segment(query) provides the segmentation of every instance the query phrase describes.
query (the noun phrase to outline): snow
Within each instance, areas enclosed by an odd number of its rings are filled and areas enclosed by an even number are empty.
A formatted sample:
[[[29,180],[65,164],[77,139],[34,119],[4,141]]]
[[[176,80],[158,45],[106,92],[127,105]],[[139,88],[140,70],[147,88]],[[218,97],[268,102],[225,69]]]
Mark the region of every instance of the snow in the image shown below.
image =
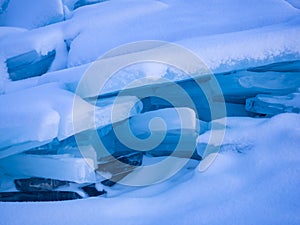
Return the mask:
[[[173,150],[180,138],[187,138],[189,145],[196,146],[197,153],[205,158],[201,161],[191,160],[175,175],[161,183],[140,187],[122,185],[139,175],[139,169],[111,188],[97,183],[99,190],[106,189],[107,195],[96,198],[58,202],[14,202],[8,203],[0,202],[0,224],[134,224],[300,224],[300,166],[299,64],[300,60],[300,5],[298,0],[249,0],[245,1],[231,0],[193,1],[173,0],[46,0],[40,1],[0,0],[0,115],[0,191],[14,190],[13,179],[17,177],[42,177],[77,182],[67,187],[77,192],[76,185],[98,182],[94,169],[99,159],[93,146],[81,146],[80,152],[76,146],[74,134],[93,129],[112,146],[111,153],[126,150],[112,134],[112,127],[129,123],[131,131],[143,141],[155,133],[156,138],[165,132],[167,137],[154,150],[160,152]],[[184,47],[199,57],[216,76],[224,95],[228,114],[219,121],[203,122],[196,117],[196,112],[189,108],[163,108],[151,100],[142,102],[129,91],[128,96],[116,96],[119,90],[130,87],[138,91],[147,81],[161,92],[168,92],[160,83],[163,79],[182,85],[187,93],[195,95],[196,108],[204,106],[203,113],[209,114],[200,93],[195,90],[187,74],[174,67],[158,62],[132,64],[118,71],[105,83],[100,100],[94,101],[99,93],[89,89],[82,93],[78,92],[77,88],[94,61],[103,55],[106,61],[115,62],[120,58],[149,50],[149,46],[141,44],[139,49],[122,48],[122,52],[112,51],[105,55],[110,50],[120,45],[145,40],[157,40],[168,41]],[[223,130],[210,130],[216,125],[223,126],[226,118],[225,134],[218,154],[205,152],[207,146],[216,148],[211,139],[212,135],[219,135]],[[153,165],[166,159],[166,155],[148,151],[143,157],[143,166]],[[12,79],[11,67],[31,72],[30,78],[20,75],[16,79]],[[52,63],[42,65],[25,61],[32,57],[34,62],[39,62],[51,52],[54,58]],[[168,177],[168,167],[155,172],[154,176]],[[55,149],[55,153],[41,154],[45,150]],[[185,163],[187,158],[169,157]],[[224,96],[214,96],[213,101],[219,101]],[[151,102],[154,111],[146,112]],[[35,72],[43,67],[42,74]],[[83,160],[81,153],[89,159]],[[176,54],[169,58],[178,58]]]
[[[0,46],[4,50],[1,54],[4,59],[32,50],[44,55],[50,51],[56,49],[56,58],[50,70],[52,71],[85,64],[95,60],[109,50],[125,43],[152,39],[170,41],[180,44],[197,54],[214,72],[220,72],[252,66],[263,65],[283,60],[299,59],[300,47],[299,37],[299,10],[293,7],[285,1],[264,0],[259,2],[258,7],[255,1],[248,1],[241,4],[237,1],[232,0],[225,5],[222,1],[217,1],[206,3],[175,1],[145,1],[107,1],[82,7],[72,12],[67,20],[17,35],[9,35],[1,41]],[[51,3],[47,2],[39,3],[46,6]],[[72,5],[72,0],[65,3]],[[67,53],[66,43],[70,48]],[[200,21],[194,24],[193,20]]]
[[[212,71],[217,72],[221,72],[263,65],[283,60],[285,61],[299,59],[300,54],[300,43],[298,37],[300,33],[299,22],[286,22],[285,25],[270,25],[270,26],[254,28],[250,30],[237,31],[228,33],[212,35],[203,37],[198,37],[179,41],[178,44],[192,50],[207,64]]]
[[[12,26],[25,28],[30,29],[47,25],[47,24],[54,23],[60,21],[64,19],[63,6],[61,0],[45,0],[37,2],[33,0],[28,0],[25,2],[21,0],[9,0],[8,5],[5,11],[0,16],[0,22],[1,26]]]
[[[233,147],[224,148],[211,166],[204,172],[198,172],[195,168],[198,164],[192,161],[179,173],[169,180],[162,183],[142,188],[123,187],[119,185],[107,190],[112,196],[71,201],[47,203],[0,203],[1,218],[7,225],[19,223],[34,224],[42,222],[46,224],[98,224],[99,222],[107,224],[153,224],[162,223],[183,224],[234,224],[299,224],[299,164],[300,160],[298,150],[300,135],[300,116],[296,114],[282,114],[269,119],[241,118],[228,118],[228,131],[225,138],[225,143],[240,143],[242,138],[252,143],[252,149],[238,153]],[[16,217],[14,212],[22,212]]]
[[[27,150],[25,146],[30,142],[50,142],[55,138],[62,140],[78,132],[96,127],[102,127],[110,124],[112,120],[111,115],[113,101],[101,107],[95,107],[75,94],[64,89],[64,85],[57,83],[49,83],[31,88],[0,96],[0,105],[5,106],[0,108],[0,130],[2,134],[0,138],[1,147],[0,154],[0,158],[4,157],[8,155],[18,153],[9,148],[15,145],[19,152]],[[114,115],[115,122],[120,121],[139,112],[142,108],[139,103],[132,110],[132,103],[138,100],[134,97],[126,97],[120,99],[118,104],[113,106],[120,110]],[[75,118],[78,122],[74,131],[73,124],[74,120],[73,116],[73,106],[76,101]],[[95,109],[95,125],[92,118]],[[24,144],[22,149],[17,145]]]
[[[89,23],[72,42],[68,62],[68,66],[81,65],[79,64],[90,62],[109,50],[121,44],[148,39],[156,39],[177,42],[187,47],[202,57],[205,62],[215,70],[228,61],[241,61],[246,59],[263,61],[266,60],[272,61],[268,57],[274,57],[290,50],[296,54],[299,54],[299,49],[290,49],[300,44],[286,47],[290,40],[291,43],[298,42],[297,35],[289,35],[289,31],[299,33],[298,28],[284,23],[297,18],[300,12],[283,1],[270,1],[260,1],[258,8],[255,2],[248,1],[241,4],[237,1],[230,1],[226,5],[221,1],[217,1],[198,4],[198,1],[186,3],[182,1],[163,1],[164,3],[152,1],[144,1],[143,6],[147,7],[147,11],[142,8],[134,8],[140,6],[134,2],[130,2],[123,6],[119,1],[117,6],[112,2],[105,2],[93,8],[90,12],[100,12]],[[74,21],[80,20],[77,24],[82,23],[84,12],[87,8],[82,8],[82,10],[78,10],[73,16]],[[194,38],[192,46],[185,40]],[[114,10],[114,15],[108,14],[112,7]],[[194,20],[201,21],[198,23],[190,22]],[[245,47],[250,50],[244,52]],[[263,36],[260,36],[261,33],[267,33]],[[101,40],[101,45],[98,44],[98,40]],[[114,29],[106,28],[108,25]],[[130,13],[132,9],[136,13]],[[252,49],[256,44],[260,45]],[[216,43],[219,44],[211,49]],[[250,39],[252,44],[248,45]],[[268,28],[273,25],[273,29]],[[289,40],[285,44],[285,39]],[[115,39],[111,40],[112,35]],[[106,21],[104,25],[102,21]]]
[[[0,37],[2,38],[6,36],[4,35],[9,35],[14,33],[23,32],[27,30],[23,28],[9,27],[0,27]]]

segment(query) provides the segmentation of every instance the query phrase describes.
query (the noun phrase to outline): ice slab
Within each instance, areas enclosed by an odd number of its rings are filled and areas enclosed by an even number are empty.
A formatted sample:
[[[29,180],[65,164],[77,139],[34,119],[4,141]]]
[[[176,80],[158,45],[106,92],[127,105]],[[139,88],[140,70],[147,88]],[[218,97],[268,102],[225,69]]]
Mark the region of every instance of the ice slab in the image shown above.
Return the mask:
[[[195,141],[199,133],[199,124],[201,124],[203,130],[206,124],[197,120],[195,112],[189,108],[166,108],[136,115],[129,119],[129,121],[113,124],[113,128],[108,135],[101,137],[102,140],[107,149],[112,152],[141,151],[153,156],[164,156],[172,154],[174,151],[174,156],[181,157],[191,157],[195,146]],[[176,146],[178,148],[175,153]]]
[[[241,4],[234,0],[230,0],[226,5],[218,1],[200,4],[196,1],[185,2],[181,1],[143,1],[140,6],[140,1],[123,2],[125,1],[115,2],[111,1],[96,5],[92,8],[82,8],[74,13],[72,23],[77,21],[77,26],[81,27],[85,20],[84,16],[88,11],[94,16],[89,18],[89,25],[84,27],[76,38],[72,42],[67,64],[71,67],[93,61],[107,51],[123,44],[143,40],[161,40],[175,42],[186,47],[201,57],[210,68],[217,72],[246,67],[250,66],[275,62],[280,58],[288,57],[289,54],[299,55],[299,41],[297,37],[299,33],[298,22],[292,21],[299,16],[299,11],[282,0],[271,3],[267,0],[262,1],[258,7],[254,2],[245,2]],[[109,14],[114,9],[114,15]],[[113,31],[109,27],[114,27]],[[98,44],[100,39],[102,44]]]
[[[0,160],[0,167],[8,174],[12,176],[19,177],[37,177],[46,178],[69,181],[80,183],[95,182],[95,175],[94,168],[90,167],[88,160],[90,159],[78,158],[71,157],[68,155],[39,155],[21,154],[17,154],[19,155],[10,156]]]
[[[32,51],[15,56],[6,60],[7,69],[9,74],[10,79],[14,81],[24,79],[31,77],[38,76],[47,72],[51,65],[55,57],[55,50],[54,50],[50,52],[49,52],[45,55],[39,55],[36,51]]]
[[[9,154],[15,154],[50,142],[54,139],[63,140],[79,132],[94,128],[100,128],[112,123],[111,115],[113,106],[115,107],[114,120],[116,122],[123,120],[141,111],[142,107],[141,103],[134,104],[139,100],[135,97],[120,97],[118,104],[114,104],[113,99],[103,101],[101,106],[94,106],[74,94],[64,89],[64,85],[57,83],[50,83],[16,92],[0,96],[0,111],[0,129],[1,133],[0,142],[0,158],[5,157]],[[73,124],[74,114],[79,122],[74,131]],[[77,108],[73,110],[73,104],[75,100]]]
[[[246,104],[246,110],[257,113],[269,115],[274,115],[286,112],[289,112],[300,113],[300,93],[291,93],[291,94],[279,96],[266,95],[260,94],[253,98],[251,98],[247,99]]]
[[[193,132],[197,132],[198,126],[195,111],[189,108],[167,108],[164,109],[148,112],[141,114],[135,116],[130,119],[130,126],[135,135],[139,135],[141,134],[155,132],[159,132],[165,130],[169,132],[173,130],[180,130],[180,129]],[[154,119],[159,119],[155,122]],[[153,124],[150,123],[153,122]]]

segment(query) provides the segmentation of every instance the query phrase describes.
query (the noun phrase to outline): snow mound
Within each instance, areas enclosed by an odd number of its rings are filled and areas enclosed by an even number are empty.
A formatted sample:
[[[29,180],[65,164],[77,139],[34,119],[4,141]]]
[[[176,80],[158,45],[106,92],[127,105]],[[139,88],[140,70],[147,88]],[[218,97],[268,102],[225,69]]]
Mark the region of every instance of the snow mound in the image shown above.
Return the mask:
[[[300,114],[282,114],[269,119],[241,118],[228,118],[228,131],[225,143],[239,142],[241,137],[249,140],[253,144],[250,151],[240,153],[231,148],[223,149],[217,158],[207,171],[200,173],[194,170],[197,163],[191,162],[176,175],[172,178],[162,183],[142,188],[134,188],[117,185],[111,189],[107,188],[109,198],[92,198],[80,200],[61,202],[54,202],[50,204],[38,203],[26,203],[26,205],[18,203],[0,203],[1,218],[7,225],[19,223],[36,224],[42,221],[46,224],[96,224],[100,222],[111,224],[155,224],[159,223],[186,224],[220,224],[220,219],[224,225],[239,224],[251,225],[260,223],[267,224],[299,224],[300,220],[299,215],[299,169],[300,157],[299,153],[300,127]],[[14,212],[23,211],[16,217]]]

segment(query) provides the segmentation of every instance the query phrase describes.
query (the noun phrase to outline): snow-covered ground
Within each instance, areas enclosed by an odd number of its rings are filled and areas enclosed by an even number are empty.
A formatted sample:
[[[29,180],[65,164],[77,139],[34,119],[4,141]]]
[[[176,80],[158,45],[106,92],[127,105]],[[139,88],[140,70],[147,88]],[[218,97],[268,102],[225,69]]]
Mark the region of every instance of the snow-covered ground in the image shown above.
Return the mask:
[[[269,119],[239,118],[228,118],[228,130],[225,137],[225,144],[216,160],[206,172],[200,172],[196,169],[198,162],[192,161],[174,177],[163,183],[141,188],[133,188],[117,185],[108,190],[107,198],[102,197],[62,202],[40,203],[0,203],[1,224],[110,224],[244,224],[299,224],[300,200],[299,186],[300,160],[299,148],[300,142],[300,116],[296,114],[282,114]],[[205,132],[198,140],[205,139]]]
[[[161,183],[140,187],[135,187],[119,184],[109,187],[97,183],[97,188],[107,190],[106,194],[98,197],[58,202],[0,202],[0,224],[205,224],[300,224],[300,100],[300,3],[296,0],[231,0],[193,1],[173,0],[50,0],[44,1],[0,0],[0,192],[16,191],[12,179],[35,176],[82,183],[98,182],[94,172],[79,153],[72,135],[96,127],[101,137],[107,140],[115,152],[121,146],[111,134],[111,123],[121,124],[128,120],[135,135],[151,135],[150,129],[160,135],[166,126],[167,140],[155,150],[170,151],[181,133],[177,130],[184,129],[190,142],[195,142],[197,153],[204,158],[200,161],[192,159],[175,175]],[[207,116],[201,117],[206,103],[183,71],[172,66],[153,62],[132,65],[116,72],[103,89],[103,98],[94,104],[93,100],[81,96],[76,89],[93,62],[110,50],[127,43],[147,40],[169,41],[183,47],[201,59],[210,71],[215,73],[224,96],[212,96],[213,101],[221,102],[225,99],[227,114],[219,126],[220,130],[210,130],[219,121],[205,121]],[[160,78],[175,82],[193,97],[198,112],[185,108],[180,109],[187,118],[185,125],[177,116],[175,109],[162,109],[165,105],[156,99],[137,103],[139,95],[122,96],[117,104],[113,104],[117,93],[131,82],[145,77],[156,81]],[[212,135],[221,135],[226,120],[224,137],[218,154],[205,152],[207,145],[214,145],[210,142]],[[139,49],[125,48],[125,52],[111,51],[104,59],[130,55],[148,50],[142,44]],[[143,165],[154,164],[169,157],[151,153],[143,155]],[[155,81],[149,89],[162,93],[170,91]],[[90,163],[97,164],[96,153],[90,149],[86,151]],[[78,128],[74,130],[74,100],[77,105]],[[138,83],[131,91],[145,91],[144,83]],[[157,117],[165,121],[162,127],[150,122]],[[45,146],[56,150],[54,155],[43,152]],[[111,117],[112,108],[117,106],[117,114]],[[76,190],[76,184],[70,184],[69,188]],[[203,172],[204,165],[211,165]],[[144,112],[151,108],[152,112]]]

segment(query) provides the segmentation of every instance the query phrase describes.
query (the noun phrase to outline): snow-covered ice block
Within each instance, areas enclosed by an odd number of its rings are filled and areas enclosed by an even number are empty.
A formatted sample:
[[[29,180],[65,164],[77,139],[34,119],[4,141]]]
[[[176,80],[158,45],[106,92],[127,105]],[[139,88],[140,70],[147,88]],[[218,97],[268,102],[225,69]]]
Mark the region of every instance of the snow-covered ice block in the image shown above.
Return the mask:
[[[70,155],[39,155],[21,154],[10,156],[0,160],[0,167],[8,174],[12,176],[19,177],[38,177],[70,181],[80,183],[95,182],[95,175],[94,168],[91,167],[88,161],[91,159],[85,158],[78,158],[70,157]]]
[[[300,93],[291,93],[291,94],[279,96],[273,95],[266,95],[260,94],[253,98],[251,98],[247,99],[246,104],[246,110],[257,113],[269,115],[274,115],[286,112],[289,112],[300,113]]]
[[[142,106],[136,97],[120,97],[118,103],[114,103],[114,98],[100,101],[94,106],[73,93],[65,90],[63,85],[56,83],[51,83],[0,96],[0,112],[0,158],[43,145],[50,142],[54,139],[63,140],[79,132],[90,129],[95,129],[107,126],[113,122],[118,122],[126,119],[129,117],[138,113],[142,110]],[[76,127],[73,127],[74,123],[74,118],[76,118]],[[73,108],[74,101],[76,101],[76,108]],[[112,120],[111,113],[115,112]],[[113,106],[115,110],[112,112]]]
[[[175,155],[181,157],[190,157],[189,152],[190,150],[195,148],[195,141],[199,133],[199,122],[193,109],[187,108],[168,108],[139,114],[122,123],[113,125],[114,130],[109,133],[110,141],[104,139],[108,137],[103,137],[104,142],[110,142],[106,145],[116,152],[130,150],[139,150],[144,151],[151,155],[160,156],[171,155],[178,145],[179,146]],[[129,126],[130,131],[127,131],[127,126]]]
[[[252,63],[258,64],[271,63],[291,53],[299,53],[298,43],[299,29],[295,23],[285,23],[299,16],[299,11],[283,1],[277,1],[270,4],[268,0],[261,1],[259,8],[253,0],[242,4],[235,0],[231,0],[225,5],[218,1],[202,3],[195,1],[186,2],[182,1],[121,1],[117,2],[109,1],[89,9],[90,15],[94,16],[89,18],[89,25],[84,27],[71,44],[70,53],[68,57],[68,66],[80,65],[94,60],[107,51],[122,44],[143,40],[162,40],[175,42],[186,47],[200,56],[211,69],[219,72],[251,66]],[[73,19],[83,24],[88,8],[74,12]],[[273,24],[275,29],[270,28]],[[111,27],[115,27],[112,32]],[[109,13],[113,10],[114,14]],[[98,44],[101,39],[101,45]]]
[[[41,142],[55,138],[63,139],[73,134],[72,119],[72,108],[74,98],[78,98],[74,94],[63,89],[63,86],[57,83],[52,83],[9,94],[0,96],[0,103],[1,107],[0,112],[1,117],[0,126],[1,133],[0,144],[1,148],[17,144],[24,143],[31,141],[37,141]],[[78,100],[82,105],[82,110],[85,111],[86,115],[82,114],[82,116],[88,116],[88,113],[92,111],[93,107],[83,100]]]
[[[152,132],[159,132],[163,131],[172,132],[172,130],[179,130],[181,129],[187,131],[196,132],[198,128],[198,122],[194,110],[187,108],[165,108],[167,109],[162,109],[154,111],[147,112],[142,114],[138,114],[130,119],[130,126],[135,135],[139,135]],[[159,119],[155,123],[154,119]],[[149,128],[150,125],[150,130]]]
[[[71,68],[69,68],[56,71],[48,72],[41,76],[29,78],[28,79],[20,80],[13,82],[7,82],[4,84],[3,91],[5,93],[10,93],[37,86],[55,82],[61,83],[65,84],[66,88],[70,91],[75,93],[78,85],[78,83],[84,74],[89,65],[90,64]]]
[[[7,28],[5,29],[0,29],[0,46],[1,50],[0,55],[0,67],[2,76],[6,75],[8,78],[10,74],[12,80],[24,79],[33,76],[37,76],[49,71],[65,68],[66,65],[67,49],[62,32],[58,29],[45,29],[44,31],[40,31],[40,29],[36,29],[28,31],[20,28],[18,29]]]
[[[51,65],[55,57],[55,50],[49,52],[45,55],[41,55],[34,51],[27,52],[7,59],[6,61],[7,69],[10,79],[14,81],[24,79],[35,76],[38,76],[47,72]]]
[[[61,0],[45,0],[41,1],[29,0],[25,1],[19,0],[11,0],[7,1],[3,1],[2,7],[2,11],[4,7],[4,11],[0,17],[0,24],[3,26],[10,26],[21,27],[30,29],[39,27],[43,26],[63,20],[64,16],[63,5]]]

